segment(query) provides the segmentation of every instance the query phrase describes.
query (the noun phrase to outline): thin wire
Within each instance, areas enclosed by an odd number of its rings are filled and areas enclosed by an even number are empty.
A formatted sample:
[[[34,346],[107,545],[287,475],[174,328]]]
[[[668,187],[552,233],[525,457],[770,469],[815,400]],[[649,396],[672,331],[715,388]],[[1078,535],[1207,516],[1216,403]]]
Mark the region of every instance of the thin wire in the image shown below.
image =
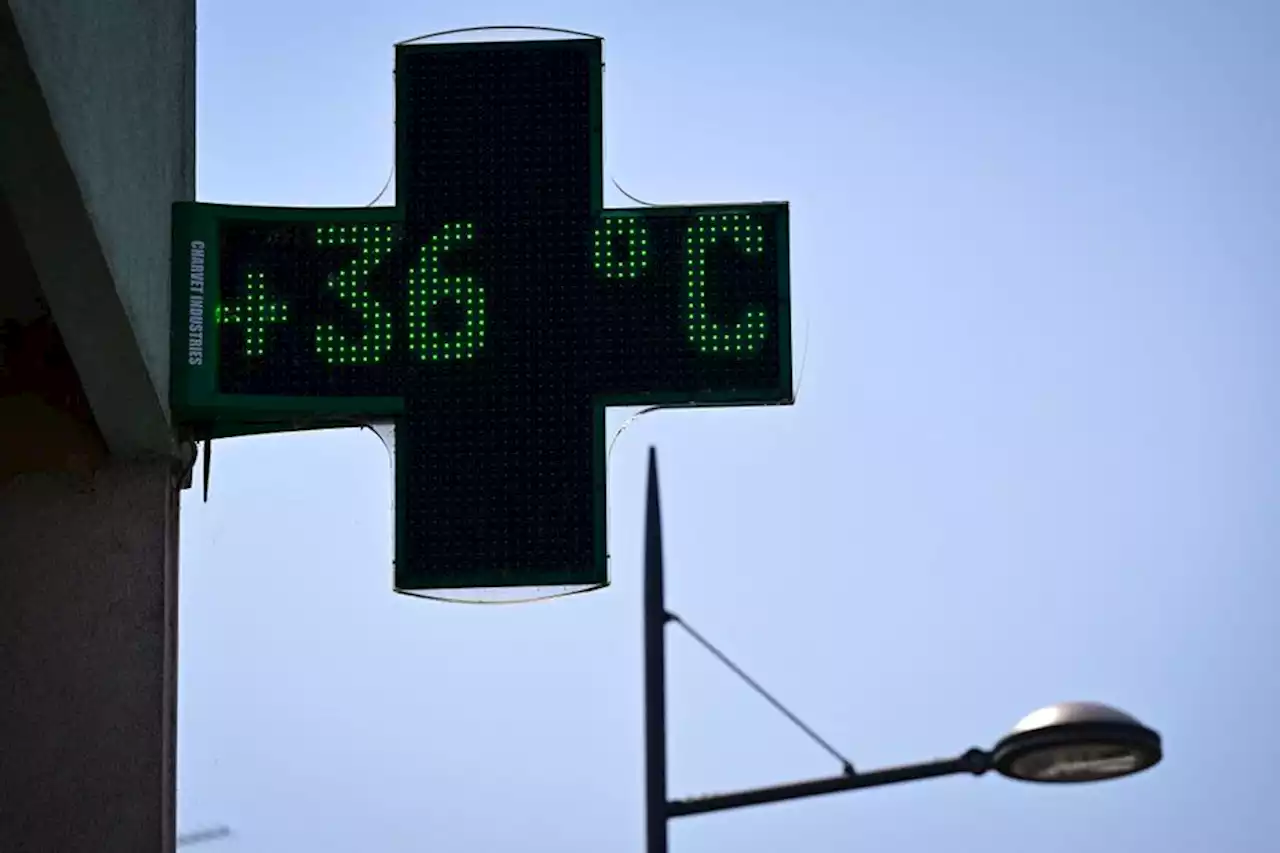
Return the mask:
[[[611,457],[615,446],[618,440],[621,436],[631,425],[636,420],[642,416],[661,409],[678,407],[676,404],[659,404],[649,406],[638,411],[621,424],[612,437],[606,455],[606,467],[611,461]]]
[[[623,189],[616,179],[611,177],[610,179],[615,187],[625,196],[632,201],[643,206],[647,206],[654,207],[659,205],[639,199]]]
[[[387,179],[382,188],[375,198],[366,205],[367,208],[370,208],[377,204],[382,198],[390,187],[394,178],[395,172],[395,165],[393,164]]]
[[[678,624],[697,641],[804,732],[816,743],[828,753],[840,761],[846,774],[855,775],[854,765],[848,759],[821,737],[733,662],[723,653],[674,613],[667,613],[667,619]]]
[[[497,606],[515,604],[527,604],[554,600],[579,595],[608,587],[607,582],[554,592],[544,595],[507,599],[479,599],[456,597],[439,594],[431,594],[415,590],[395,588],[393,592],[410,597],[447,603],[492,606]]]
[[[796,382],[792,396],[792,403],[798,401],[804,378],[811,338],[810,331],[810,317],[806,315],[804,328],[805,334],[805,340],[804,347],[801,354],[801,360]]]
[[[482,25],[435,32],[422,35],[398,42],[396,46],[407,45],[416,42],[448,35],[489,30],[520,30],[550,32],[574,35],[599,40],[603,40],[602,36],[596,34],[561,28],[532,25]]]

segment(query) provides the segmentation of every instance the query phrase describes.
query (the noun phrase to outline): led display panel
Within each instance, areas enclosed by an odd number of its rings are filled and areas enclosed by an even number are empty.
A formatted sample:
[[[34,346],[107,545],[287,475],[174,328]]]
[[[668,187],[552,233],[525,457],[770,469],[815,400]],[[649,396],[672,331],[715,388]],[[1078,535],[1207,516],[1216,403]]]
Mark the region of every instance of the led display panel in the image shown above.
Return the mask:
[[[397,56],[397,206],[353,209],[252,208],[190,203],[175,209],[174,411],[197,438],[388,420],[396,422],[396,588],[405,591],[600,585],[608,581],[603,431],[605,406],[648,404],[777,404],[791,401],[787,206],[779,203],[604,210],[601,201],[601,57],[598,39],[401,46]]]

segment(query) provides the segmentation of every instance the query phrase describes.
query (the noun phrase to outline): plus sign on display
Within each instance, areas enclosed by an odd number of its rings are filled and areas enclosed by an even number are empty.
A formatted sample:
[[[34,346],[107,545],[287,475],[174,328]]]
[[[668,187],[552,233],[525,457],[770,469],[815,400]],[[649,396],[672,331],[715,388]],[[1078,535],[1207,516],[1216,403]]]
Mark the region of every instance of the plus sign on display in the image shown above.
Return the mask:
[[[175,208],[173,410],[196,439],[386,421],[395,423],[395,587],[406,592],[532,587],[586,587],[608,583],[604,413],[607,406],[654,404],[777,404],[791,402],[787,206],[781,203],[604,209],[602,202],[602,42],[578,39],[398,46],[396,58],[397,206],[382,208],[273,208],[184,203]]]

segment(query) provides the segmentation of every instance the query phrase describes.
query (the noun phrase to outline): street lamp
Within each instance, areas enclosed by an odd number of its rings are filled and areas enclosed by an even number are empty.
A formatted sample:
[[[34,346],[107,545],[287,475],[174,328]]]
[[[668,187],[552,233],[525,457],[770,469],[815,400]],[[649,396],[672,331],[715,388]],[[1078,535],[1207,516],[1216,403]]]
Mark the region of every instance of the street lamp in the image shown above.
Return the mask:
[[[1026,716],[990,750],[973,748],[953,758],[861,772],[683,621],[665,609],[661,520],[656,453],[651,447],[648,473],[645,552],[645,658],[646,808],[647,853],[667,853],[667,824],[672,818],[957,774],[981,775],[991,770],[1017,780],[1051,783],[1088,782],[1119,778],[1145,770],[1162,760],[1161,736],[1124,712],[1096,702],[1069,702],[1043,708]],[[837,776],[730,793],[675,800],[667,799],[666,760],[665,626],[670,621],[680,625],[842,763],[845,771]]]
[[[1043,708],[1024,717],[996,746],[991,755],[992,767],[1006,777],[1025,781],[1063,783],[1098,781],[1118,778],[1142,771],[1156,764],[1162,757],[1161,739],[1158,733],[1144,726],[1131,716],[1115,708],[1096,702],[1069,702]]]

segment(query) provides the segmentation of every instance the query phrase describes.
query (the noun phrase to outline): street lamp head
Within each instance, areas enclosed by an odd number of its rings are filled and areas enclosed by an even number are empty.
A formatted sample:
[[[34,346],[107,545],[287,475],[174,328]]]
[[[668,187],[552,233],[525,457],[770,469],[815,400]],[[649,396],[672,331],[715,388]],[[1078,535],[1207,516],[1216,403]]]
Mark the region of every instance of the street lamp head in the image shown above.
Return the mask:
[[[1149,768],[1162,760],[1161,736],[1119,709],[1095,702],[1066,702],[1040,709],[1024,717],[996,746],[992,754],[992,766],[1004,776],[1025,781],[1064,783],[1097,781],[1123,777]]]

